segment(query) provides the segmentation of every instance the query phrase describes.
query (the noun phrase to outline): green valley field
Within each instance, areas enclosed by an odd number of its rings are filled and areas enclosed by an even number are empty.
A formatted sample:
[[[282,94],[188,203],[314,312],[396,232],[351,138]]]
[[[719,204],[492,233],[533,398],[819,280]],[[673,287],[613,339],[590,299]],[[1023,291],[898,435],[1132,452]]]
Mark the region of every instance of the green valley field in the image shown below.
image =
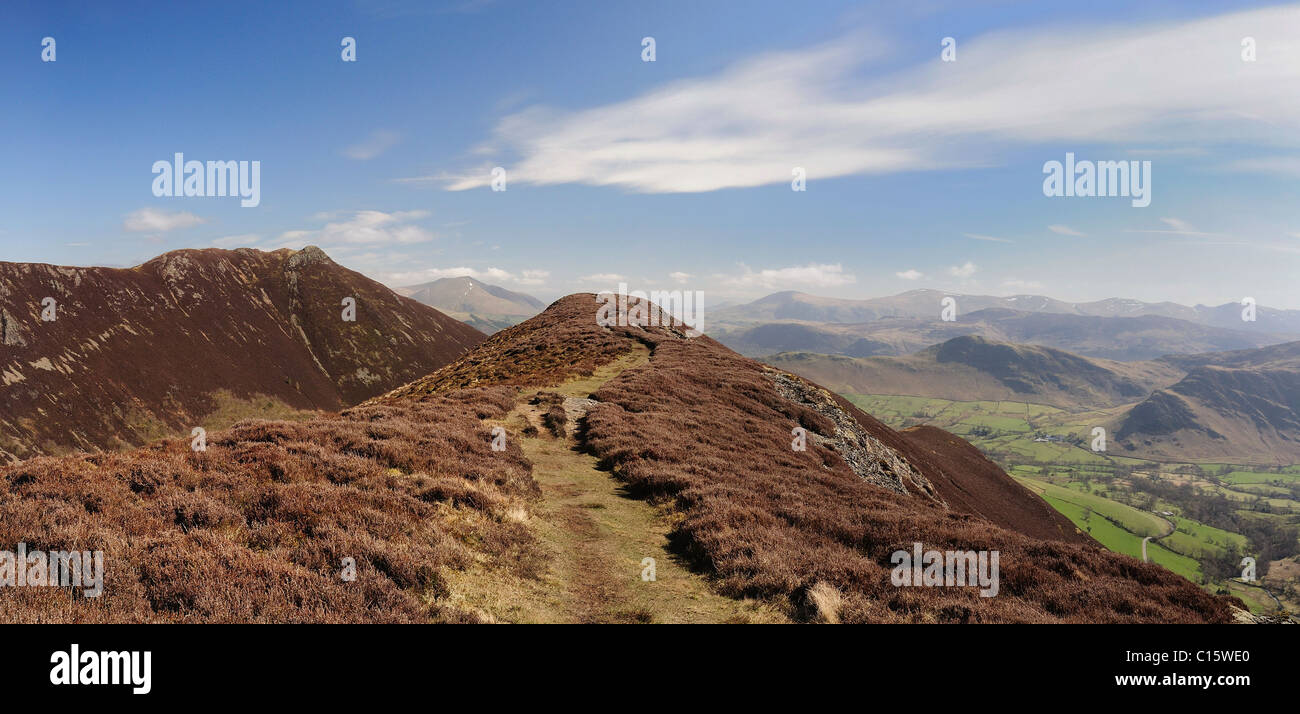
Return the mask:
[[[1150,461],[1092,448],[1094,427],[1113,424],[1114,410],[1072,412],[1046,405],[1009,401],[953,401],[935,398],[845,393],[844,397],[897,429],[928,423],[964,437],[1108,549],[1141,559],[1143,538],[1148,538],[1147,558],[1215,592],[1232,593],[1257,612],[1300,612],[1300,546],[1295,532],[1300,521],[1300,465],[1272,468],[1216,463]],[[1243,556],[1256,557],[1260,582],[1241,583],[1240,563]]]

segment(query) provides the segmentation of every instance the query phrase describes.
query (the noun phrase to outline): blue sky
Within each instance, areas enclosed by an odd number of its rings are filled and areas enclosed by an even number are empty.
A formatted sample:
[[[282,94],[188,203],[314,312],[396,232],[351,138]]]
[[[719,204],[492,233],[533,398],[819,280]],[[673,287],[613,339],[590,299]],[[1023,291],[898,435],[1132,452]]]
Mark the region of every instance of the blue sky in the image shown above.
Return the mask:
[[[341,263],[395,286],[461,273],[548,299],[582,289],[681,287],[739,300],[787,288],[841,297],[872,297],[922,287],[991,294],[1040,293],[1072,301],[1117,296],[1215,305],[1253,295],[1260,304],[1300,309],[1300,72],[1300,6],[1237,3],[851,2],[545,2],[63,3],[18,1],[0,8],[0,260],[128,266],[175,248],[320,245]],[[1068,152],[1082,159],[1152,161],[1152,205],[1137,209],[1125,198],[1044,197],[1042,165]],[[188,159],[261,161],[261,204],[247,209],[230,197],[154,197],[151,165],[178,152]],[[340,40],[356,37],[358,62],[342,62]],[[487,186],[492,166],[506,168],[507,191]],[[943,37],[957,39],[956,62],[939,60]],[[41,62],[41,40],[56,39],[56,62]],[[791,191],[791,169],[807,171],[807,191]],[[656,61],[643,63],[641,39],[655,37]],[[1241,39],[1255,38],[1256,61],[1242,61]]]

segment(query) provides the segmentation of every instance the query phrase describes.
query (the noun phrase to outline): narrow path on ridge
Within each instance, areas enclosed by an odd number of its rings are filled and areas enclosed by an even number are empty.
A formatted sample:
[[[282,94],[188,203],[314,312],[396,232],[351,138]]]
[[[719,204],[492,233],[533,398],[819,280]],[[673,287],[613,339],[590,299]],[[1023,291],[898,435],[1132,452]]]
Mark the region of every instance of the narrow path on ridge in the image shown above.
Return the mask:
[[[599,469],[597,458],[583,450],[574,433],[589,404],[585,399],[625,370],[646,364],[650,350],[640,345],[630,353],[598,369],[590,376],[571,379],[559,385],[521,390],[514,410],[502,420],[489,420],[484,424],[505,426],[508,439],[517,439],[542,491],[542,500],[528,504],[525,521],[549,556],[544,573],[535,581],[477,568],[451,575],[449,584],[455,598],[500,622],[782,622],[788,619],[773,607],[757,601],[732,599],[718,594],[705,577],[690,570],[667,546],[673,517],[666,510],[630,496],[624,486],[607,471]],[[530,403],[538,393],[557,393],[565,398],[566,421],[563,438],[554,437],[542,419],[549,405]],[[654,560],[655,580],[642,580],[647,557]]]

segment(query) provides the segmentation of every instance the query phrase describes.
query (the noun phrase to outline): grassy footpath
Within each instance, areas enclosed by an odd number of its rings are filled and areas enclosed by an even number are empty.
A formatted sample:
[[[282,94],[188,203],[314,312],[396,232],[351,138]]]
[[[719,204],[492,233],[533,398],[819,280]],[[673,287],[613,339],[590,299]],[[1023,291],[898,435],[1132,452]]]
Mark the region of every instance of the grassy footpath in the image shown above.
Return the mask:
[[[692,571],[667,547],[671,517],[644,500],[633,499],[610,473],[599,468],[596,458],[579,448],[571,418],[564,438],[555,438],[541,424],[542,406],[528,404],[539,389],[521,391],[516,409],[502,421],[488,423],[506,426],[508,438],[518,439],[543,496],[520,516],[538,538],[548,555],[546,571],[537,579],[522,579],[497,571],[476,568],[456,576],[450,586],[458,599],[499,622],[620,622],[631,623],[752,622],[782,622],[788,619],[766,603],[728,598],[715,592],[706,578]],[[648,351],[641,348],[583,378],[574,379],[539,391],[557,392],[566,397],[584,398],[626,369],[636,367],[648,360]],[[642,580],[643,560],[654,559],[655,581]],[[524,432],[530,425],[538,431],[531,437]]]

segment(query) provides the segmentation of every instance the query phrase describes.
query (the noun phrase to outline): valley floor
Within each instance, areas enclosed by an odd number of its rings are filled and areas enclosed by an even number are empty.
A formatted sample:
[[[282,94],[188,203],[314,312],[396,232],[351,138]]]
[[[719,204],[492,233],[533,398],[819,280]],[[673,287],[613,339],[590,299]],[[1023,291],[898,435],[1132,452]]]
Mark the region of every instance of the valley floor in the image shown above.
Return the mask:
[[[1105,412],[1068,412],[1051,406],[1009,401],[957,401],[909,396],[845,394],[852,402],[896,428],[928,423],[964,437],[1108,549],[1142,559],[1144,538],[1149,559],[1215,592],[1232,593],[1257,613],[1300,612],[1300,556],[1293,555],[1270,562],[1270,573],[1255,584],[1206,574],[1204,565],[1207,558],[1228,559],[1251,553],[1253,546],[1243,531],[1253,523],[1268,523],[1290,528],[1300,523],[1300,466],[1268,467],[1214,463],[1167,463],[1090,450],[1091,426],[1105,422]],[[1242,524],[1235,529],[1219,528],[1191,516],[1189,507],[1218,500],[1220,520]],[[1151,482],[1159,483],[1159,493],[1147,490]]]

